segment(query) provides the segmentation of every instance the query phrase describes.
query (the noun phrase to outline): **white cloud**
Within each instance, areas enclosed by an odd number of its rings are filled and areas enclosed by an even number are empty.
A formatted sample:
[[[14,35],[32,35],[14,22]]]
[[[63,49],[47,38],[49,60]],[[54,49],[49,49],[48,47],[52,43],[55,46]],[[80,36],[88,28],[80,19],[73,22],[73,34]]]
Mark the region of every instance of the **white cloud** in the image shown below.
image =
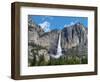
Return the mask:
[[[43,28],[45,32],[51,31],[50,30],[49,26],[50,28],[50,23],[48,21],[44,21],[44,22],[39,24],[42,28],[42,30]]]
[[[71,22],[70,25],[74,25],[75,23],[76,22]]]
[[[78,22],[77,20],[75,21],[70,22],[70,24],[65,24],[64,27],[68,27],[73,25]]]

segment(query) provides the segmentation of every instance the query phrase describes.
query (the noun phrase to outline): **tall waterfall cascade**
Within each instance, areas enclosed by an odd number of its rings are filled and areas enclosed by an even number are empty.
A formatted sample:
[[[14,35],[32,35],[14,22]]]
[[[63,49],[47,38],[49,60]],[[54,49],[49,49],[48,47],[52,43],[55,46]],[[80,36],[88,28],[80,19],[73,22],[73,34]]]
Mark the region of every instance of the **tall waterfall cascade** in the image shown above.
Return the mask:
[[[58,58],[64,54],[62,54],[61,41],[61,33],[59,33],[59,36],[57,48],[57,54],[55,55],[51,55],[53,56],[51,57]]]

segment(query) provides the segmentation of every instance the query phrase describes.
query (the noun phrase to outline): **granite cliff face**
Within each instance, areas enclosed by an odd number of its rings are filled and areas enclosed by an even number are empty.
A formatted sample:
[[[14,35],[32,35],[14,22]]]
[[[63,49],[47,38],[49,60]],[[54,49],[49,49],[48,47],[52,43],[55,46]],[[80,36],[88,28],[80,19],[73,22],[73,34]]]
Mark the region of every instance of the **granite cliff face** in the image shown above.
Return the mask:
[[[59,31],[57,30],[53,30],[49,32],[44,32],[42,28],[40,26],[36,25],[32,26],[29,26],[28,37],[28,41],[29,43],[33,43],[37,45],[39,45],[43,47],[46,47],[46,49],[51,51],[56,51],[58,40]],[[55,53],[56,53],[57,52],[55,52]]]
[[[59,33],[61,33],[61,46],[63,55],[71,55],[75,54],[80,55],[87,55],[87,46],[88,38],[87,40],[88,36],[87,38],[88,33],[88,29],[84,27],[81,23],[77,23],[73,25],[66,27],[65,27],[61,30],[60,31],[55,29],[56,30],[53,30],[49,32],[44,32],[44,30],[38,25],[33,22],[31,23],[29,20],[28,27],[28,46],[29,58],[29,62],[33,61],[33,60],[38,62],[36,63],[35,64],[36,66],[39,61],[40,56],[41,57],[47,62],[50,60],[51,54],[56,55],[58,54],[56,54],[57,52],[57,48],[59,36]],[[29,65],[30,67],[30,62]]]
[[[58,43],[58,39],[59,31],[58,30],[55,30],[45,33],[41,36],[40,35],[39,43],[40,45],[46,47],[48,51],[49,54],[56,54],[57,45]]]
[[[73,25],[72,26],[66,27],[63,29],[61,34],[62,36],[60,37],[62,37],[61,41],[61,45],[63,50],[63,52],[67,52],[67,50],[68,50],[75,47],[80,46],[80,47],[84,46],[82,47],[87,47],[87,30],[81,23],[77,23]],[[79,49],[80,49],[80,48],[79,47]]]
[[[30,23],[29,21],[28,30],[28,49],[29,57],[28,55],[30,62],[35,58],[37,62],[41,56],[42,57],[47,61],[50,59],[50,54],[56,54],[57,45],[58,41],[58,35],[59,31],[57,30],[53,30],[49,32],[44,32],[44,30],[38,25],[33,22],[34,23]],[[33,55],[37,54],[36,55],[36,56]]]

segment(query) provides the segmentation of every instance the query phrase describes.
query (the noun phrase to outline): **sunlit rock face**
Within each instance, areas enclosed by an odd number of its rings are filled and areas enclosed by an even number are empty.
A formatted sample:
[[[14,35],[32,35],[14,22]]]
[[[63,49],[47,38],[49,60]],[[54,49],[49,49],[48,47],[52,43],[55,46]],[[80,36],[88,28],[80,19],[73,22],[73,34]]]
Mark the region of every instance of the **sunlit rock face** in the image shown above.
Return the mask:
[[[79,46],[86,46],[87,48],[87,30],[81,23],[77,23],[71,26],[67,27],[66,27],[62,30],[61,37],[61,43],[63,51],[64,52],[68,52],[66,51],[74,47]]]

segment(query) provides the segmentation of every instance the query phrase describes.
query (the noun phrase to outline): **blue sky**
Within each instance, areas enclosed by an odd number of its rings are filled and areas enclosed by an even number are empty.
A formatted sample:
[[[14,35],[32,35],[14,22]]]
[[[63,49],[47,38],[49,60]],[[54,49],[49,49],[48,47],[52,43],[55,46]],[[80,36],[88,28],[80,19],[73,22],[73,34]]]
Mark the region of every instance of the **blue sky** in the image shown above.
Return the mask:
[[[63,16],[47,16],[39,15],[41,16],[35,15],[31,15],[32,20],[37,24],[41,26],[46,32],[54,29],[62,29],[66,26],[69,26],[74,24],[78,22],[82,23],[85,27],[88,27],[88,18],[86,17],[77,17]],[[29,14],[29,16],[30,16],[30,15]]]

